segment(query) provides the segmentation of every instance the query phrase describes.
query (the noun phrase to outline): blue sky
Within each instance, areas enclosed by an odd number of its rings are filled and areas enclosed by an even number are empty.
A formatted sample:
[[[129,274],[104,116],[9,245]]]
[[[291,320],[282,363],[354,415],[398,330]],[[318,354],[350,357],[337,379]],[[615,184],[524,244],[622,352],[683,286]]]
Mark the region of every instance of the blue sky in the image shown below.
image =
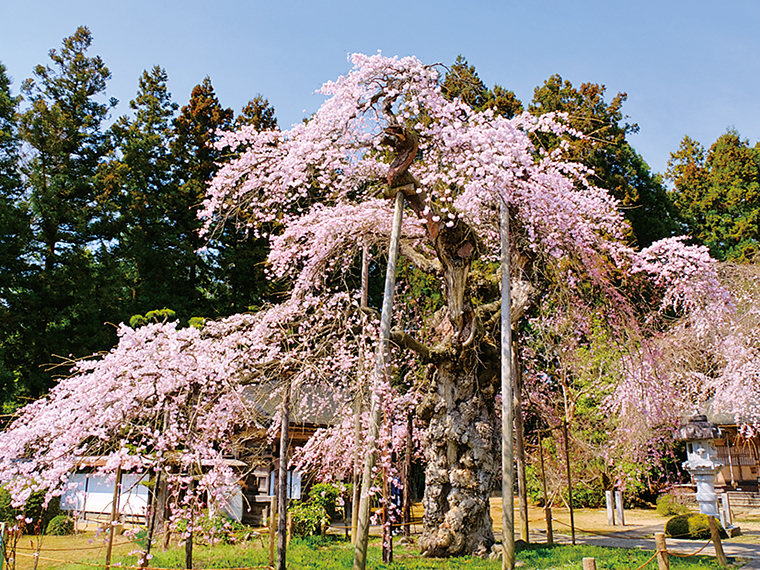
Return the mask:
[[[663,172],[669,157],[686,134],[708,146],[729,127],[735,128],[754,145],[760,136],[760,3],[755,0],[625,0],[422,1],[304,0],[124,0],[0,0],[0,57],[14,81],[14,93],[36,64],[48,62],[47,53],[81,25],[88,25],[95,39],[91,53],[100,55],[113,74],[107,94],[121,100],[115,115],[125,114],[143,70],[159,64],[167,70],[172,97],[180,104],[186,103],[192,87],[209,75],[222,104],[238,110],[257,93],[266,96],[275,108],[280,126],[285,128],[317,109],[322,99],[313,93],[321,84],[349,71],[348,55],[353,52],[414,55],[426,63],[452,63],[459,53],[466,57],[487,85],[499,84],[514,91],[524,103],[530,101],[534,89],[555,73],[577,85],[589,81],[606,85],[608,98],[621,91],[629,95],[623,110],[641,129],[630,141],[655,172]]]

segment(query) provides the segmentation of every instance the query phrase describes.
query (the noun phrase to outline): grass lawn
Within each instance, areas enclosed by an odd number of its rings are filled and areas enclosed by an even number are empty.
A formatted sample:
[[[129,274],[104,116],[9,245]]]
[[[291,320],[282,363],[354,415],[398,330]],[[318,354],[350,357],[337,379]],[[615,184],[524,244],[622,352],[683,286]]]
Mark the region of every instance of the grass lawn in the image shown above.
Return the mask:
[[[598,569],[636,570],[653,555],[650,551],[605,548],[592,546],[561,546],[532,545],[517,552],[517,559],[522,568],[540,570],[554,568],[581,570],[583,557],[595,557]],[[351,570],[354,552],[349,542],[337,537],[315,538],[303,540],[295,539],[288,548],[288,568],[310,570]],[[369,547],[367,569],[411,570],[446,569],[499,570],[501,562],[469,557],[450,559],[428,559],[419,557],[416,547],[394,546],[394,562],[388,566],[382,563],[379,542],[373,542]],[[266,568],[268,556],[268,546],[258,539],[234,545],[198,546],[194,547],[194,566],[199,569],[220,568]],[[101,545],[92,545],[85,536],[76,538],[82,543],[70,545],[66,550],[55,550],[51,539],[64,537],[47,537],[38,569],[92,570],[103,564],[105,552]],[[184,547],[174,547],[166,552],[156,551],[151,563],[152,568],[184,568]],[[719,566],[712,557],[670,558],[672,570],[719,570]],[[115,550],[113,562],[125,567],[134,565],[138,558],[127,554],[134,546],[121,541]],[[34,566],[28,557],[19,557],[18,570],[29,570]],[[657,570],[656,559],[645,565],[645,570]],[[46,558],[57,558],[79,563],[53,563]],[[25,538],[27,549],[30,542]]]

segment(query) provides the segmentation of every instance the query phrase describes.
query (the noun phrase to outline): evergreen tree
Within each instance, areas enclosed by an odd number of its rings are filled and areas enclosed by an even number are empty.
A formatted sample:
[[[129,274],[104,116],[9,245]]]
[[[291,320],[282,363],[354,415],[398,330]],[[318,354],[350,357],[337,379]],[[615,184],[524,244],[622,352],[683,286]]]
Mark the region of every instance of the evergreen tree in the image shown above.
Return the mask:
[[[173,121],[178,105],[172,101],[167,88],[168,77],[164,69],[157,66],[140,76],[137,96],[129,103],[135,118],[122,116],[110,130],[119,151],[119,158],[106,165],[100,176],[118,208],[119,216],[116,225],[118,241],[116,252],[124,267],[125,288],[128,294],[119,320],[127,320],[130,316],[165,307],[183,308],[185,291],[177,287],[176,259],[172,254],[182,246],[170,219],[170,210],[177,188],[174,178],[174,160],[169,147],[174,136]]]
[[[442,92],[447,99],[451,100],[457,97],[474,109],[479,110],[492,109],[497,113],[510,119],[523,111],[522,103],[518,100],[513,92],[496,84],[492,90],[488,88],[478,75],[474,66],[469,65],[467,60],[460,54],[446,74],[442,83]]]
[[[701,144],[686,136],[681,143],[679,150],[671,155],[668,165],[667,175],[673,182],[675,187],[671,194],[686,228],[695,240],[708,247],[714,257],[724,260],[746,261],[754,259],[760,249],[760,145],[750,146],[746,139],[742,139],[736,130],[730,128],[725,134],[721,135],[706,154]]]
[[[622,106],[628,95],[619,92],[609,103],[604,100],[605,86],[586,82],[576,89],[570,82],[555,74],[535,90],[533,99],[528,109],[531,113],[539,115],[555,111],[567,113],[569,125],[587,136],[582,139],[570,139],[568,159],[580,162],[592,168],[595,174],[592,180],[596,185],[607,190],[620,201],[622,210],[632,229],[631,239],[640,247],[646,247],[656,240],[674,235],[677,230],[674,210],[659,176],[653,175],[644,160],[631,146],[627,140],[628,135],[638,132],[638,125],[624,122],[626,118],[622,112]],[[539,143],[551,151],[557,147],[558,139],[551,135],[538,136]]]
[[[171,270],[177,274],[175,285],[186,299],[183,307],[171,307],[180,313],[195,316],[215,316],[220,312],[213,302],[218,284],[214,278],[214,249],[201,250],[208,245],[198,234],[201,224],[197,216],[197,211],[204,197],[206,185],[218,168],[218,164],[224,160],[224,154],[213,146],[218,138],[217,132],[221,129],[229,130],[233,126],[234,114],[232,109],[221,107],[209,78],[205,77],[203,82],[193,88],[188,104],[182,107],[179,116],[173,121],[175,134],[171,144],[172,154],[175,161],[175,191],[169,196],[166,204],[168,220],[175,232],[175,242],[170,253],[172,266]]]
[[[21,278],[28,272],[25,261],[26,245],[29,239],[29,222],[21,199],[23,190],[19,168],[19,141],[17,127],[17,109],[20,98],[12,96],[10,87],[11,81],[7,75],[5,66],[0,62],[0,399],[4,401],[14,388],[14,376],[5,363],[9,333],[16,327],[14,322],[19,317],[9,310],[21,285]]]
[[[61,50],[50,50],[51,65],[35,67],[33,78],[24,82],[22,89],[29,106],[20,116],[19,133],[31,152],[24,169],[32,232],[28,259],[35,261],[9,310],[16,318],[6,348],[6,359],[20,380],[22,390],[34,398],[51,386],[52,378],[47,366],[56,355],[83,355],[112,346],[116,332],[103,324],[113,312],[119,294],[108,250],[109,224],[113,217],[110,201],[98,192],[95,178],[99,163],[108,155],[108,141],[101,127],[116,100],[102,101],[110,72],[99,57],[87,57],[93,38],[86,27],[79,27],[73,36],[64,39]]]

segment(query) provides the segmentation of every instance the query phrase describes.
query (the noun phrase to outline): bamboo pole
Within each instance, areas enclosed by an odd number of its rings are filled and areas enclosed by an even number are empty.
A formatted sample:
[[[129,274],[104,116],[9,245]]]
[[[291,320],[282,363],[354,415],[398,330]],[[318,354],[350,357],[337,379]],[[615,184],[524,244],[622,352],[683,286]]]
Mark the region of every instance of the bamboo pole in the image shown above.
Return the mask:
[[[392,312],[401,229],[403,215],[404,197],[402,190],[397,188],[393,223],[388,255],[388,261],[381,317],[380,340],[377,352],[376,367],[376,379],[379,383],[388,373],[387,365]],[[377,451],[377,444],[382,408],[379,395],[375,389],[371,395],[370,422],[368,437],[371,447],[366,458],[363,472],[357,533],[357,537],[354,553],[353,570],[365,570],[369,532],[369,519],[370,503],[369,490],[371,486]]]
[[[510,238],[509,233],[509,216],[507,204],[502,201],[500,211],[501,265],[501,376],[502,404],[502,542],[503,547],[502,570],[513,570],[515,563],[514,523],[514,464],[513,423],[514,409],[513,398],[511,318]]]

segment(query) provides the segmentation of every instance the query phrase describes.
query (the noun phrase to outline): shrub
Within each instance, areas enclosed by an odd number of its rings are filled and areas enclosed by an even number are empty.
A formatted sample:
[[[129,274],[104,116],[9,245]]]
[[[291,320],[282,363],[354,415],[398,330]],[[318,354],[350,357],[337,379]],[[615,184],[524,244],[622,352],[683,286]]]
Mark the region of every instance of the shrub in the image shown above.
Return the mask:
[[[330,520],[326,510],[323,505],[316,501],[302,502],[299,501],[292,504],[289,510],[292,517],[292,529],[295,536],[305,537],[311,535],[317,535],[322,533],[323,526],[329,524]]]
[[[328,483],[322,482],[313,485],[309,493],[309,503],[316,504],[322,506],[330,520],[335,519],[338,506],[338,501],[345,489],[342,484]]]
[[[669,493],[665,493],[657,498],[656,509],[657,513],[663,516],[683,515],[688,513],[689,511],[688,507],[680,500],[678,496]]]
[[[40,491],[32,493],[23,509],[16,509],[12,507],[10,493],[5,488],[0,488],[0,521],[15,525],[18,516],[22,515],[26,518],[32,519],[32,522],[26,525],[27,532],[37,533],[41,529],[45,529],[51,520],[55,517],[61,514],[60,503],[60,497],[53,497],[46,508],[43,508],[45,491]]]
[[[49,535],[63,536],[73,534],[74,530],[74,520],[67,515],[57,515],[51,519],[47,526],[46,533]]]
[[[667,537],[701,540],[707,540],[711,538],[711,534],[707,515],[700,513],[689,513],[675,516],[668,520],[665,526],[665,533]],[[721,539],[729,537],[718,519],[716,520]]]

